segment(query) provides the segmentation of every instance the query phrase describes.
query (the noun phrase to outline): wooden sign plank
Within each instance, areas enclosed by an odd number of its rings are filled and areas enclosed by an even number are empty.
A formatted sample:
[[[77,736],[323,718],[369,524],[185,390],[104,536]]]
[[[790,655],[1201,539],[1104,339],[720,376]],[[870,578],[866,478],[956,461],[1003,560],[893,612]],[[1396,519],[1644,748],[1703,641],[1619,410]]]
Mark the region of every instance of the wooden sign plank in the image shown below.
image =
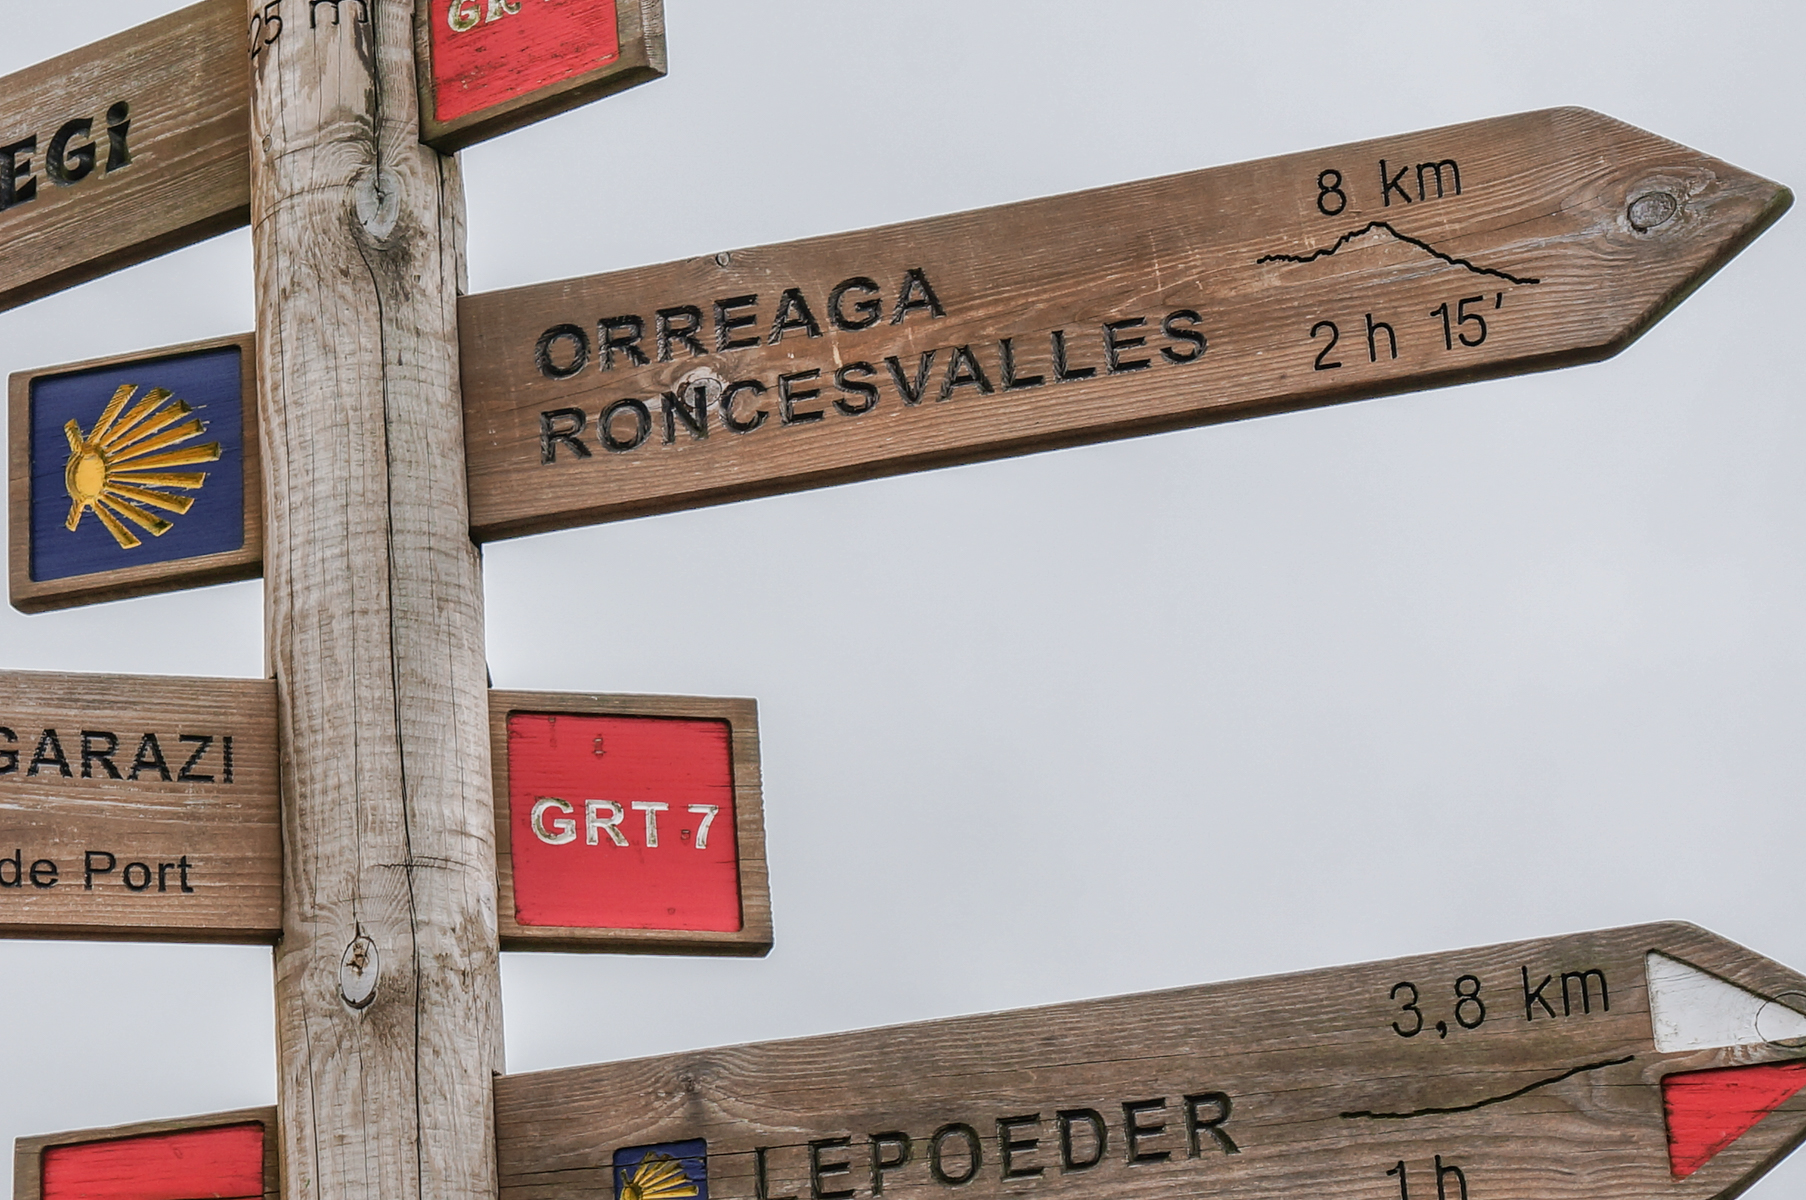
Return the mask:
[[[9,379],[9,584],[12,605],[33,612],[257,576],[262,570],[262,506],[255,395],[255,338],[246,335],[14,374]]]
[[[274,686],[269,681],[0,672],[0,936],[255,943],[273,942],[281,930],[281,871]]]
[[[279,1196],[275,1107],[260,1107],[179,1119],[147,1122],[15,1139],[14,1200],[275,1200]]]
[[[249,215],[249,101],[242,0],[207,0],[0,79],[0,309],[9,308],[247,223]]]
[[[421,0],[416,9],[415,34],[422,140],[446,154],[666,74],[663,0]]]
[[[491,695],[501,945],[506,949],[760,955],[771,949],[772,928],[763,825],[757,713],[754,700],[498,691]]]
[[[1591,111],[1557,108],[950,216],[469,297],[461,302],[461,345],[473,532],[479,541],[1590,361],[1617,353],[1776,218],[1792,199],[1784,187]]]
[[[1777,218],[1792,202],[1786,188],[1593,112],[1560,108],[919,222],[464,298],[459,309],[472,536],[481,541],[1591,361],[1618,353]],[[186,586],[220,577],[165,564],[155,587]],[[48,594],[21,587],[15,548],[15,604],[49,606]]]
[[[281,932],[281,863],[274,687],[267,681],[0,672],[0,937],[52,937],[118,940],[273,942]],[[772,926],[764,838],[756,704],[752,700],[495,691],[490,697],[501,940],[509,949],[760,955],[772,946]]]
[[[1253,1200],[1607,1200],[1671,1196],[1691,1200],[1736,1195],[1806,1137],[1806,978],[1693,926],[1664,923],[1232,983],[499,1078],[495,1090],[502,1200],[832,1200],[1032,1197],[1131,1200],[1194,1194]]]

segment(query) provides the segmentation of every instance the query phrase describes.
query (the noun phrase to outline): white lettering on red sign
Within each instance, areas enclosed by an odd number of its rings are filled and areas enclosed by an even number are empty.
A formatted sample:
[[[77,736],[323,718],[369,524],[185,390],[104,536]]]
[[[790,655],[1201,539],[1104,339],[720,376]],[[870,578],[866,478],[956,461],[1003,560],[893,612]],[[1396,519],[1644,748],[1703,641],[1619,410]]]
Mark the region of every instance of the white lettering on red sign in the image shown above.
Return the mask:
[[[530,814],[530,828],[539,840],[548,845],[563,845],[573,842],[577,835],[576,809],[570,802],[554,797],[541,797],[535,801]],[[632,843],[620,826],[625,817],[623,806],[617,801],[591,799],[584,802],[585,845],[598,846],[603,832],[615,846],[629,847]],[[660,846],[657,815],[670,809],[665,802],[635,801],[630,806],[644,817],[643,845],[650,850]],[[686,811],[702,818],[690,840],[690,830],[682,831],[695,850],[706,850],[710,827],[721,809],[719,805],[697,804],[687,806]],[[547,817],[554,810],[563,815]]]
[[[497,20],[505,16],[516,14],[522,10],[519,0],[487,0],[487,13],[478,0],[451,0],[448,16],[448,24],[453,32],[463,32],[475,28],[478,24]]]

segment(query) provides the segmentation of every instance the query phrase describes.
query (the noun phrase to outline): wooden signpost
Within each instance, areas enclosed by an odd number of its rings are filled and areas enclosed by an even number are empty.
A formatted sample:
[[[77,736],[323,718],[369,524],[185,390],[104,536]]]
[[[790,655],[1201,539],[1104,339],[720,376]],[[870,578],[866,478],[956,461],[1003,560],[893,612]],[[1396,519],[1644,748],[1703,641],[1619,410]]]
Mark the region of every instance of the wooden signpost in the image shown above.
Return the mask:
[[[249,219],[249,91],[244,65],[243,0],[204,0],[189,7],[0,79],[0,309],[11,307],[242,225]]]
[[[1735,1196],[1806,1136],[1806,978],[1693,926],[1668,923],[1105,1000],[505,1077],[496,1086],[502,1200],[635,1200],[656,1195],[724,1200],[983,1200],[1023,1196],[1126,1200],[1194,1194],[1252,1200],[1636,1200]]]
[[[269,681],[0,672],[0,936],[271,943],[280,931],[282,883],[277,788],[276,689]]]
[[[241,223],[254,208],[258,335],[15,375],[11,392],[12,602],[38,610],[266,572],[269,682],[0,674],[0,935],[275,942],[279,1107],[19,1141],[16,1200],[785,1200],[1053,1194],[1131,1200],[1182,1193],[1416,1200],[1592,1200],[1733,1196],[1806,1136],[1806,979],[1689,925],[1650,926],[1009,1014],[501,1078],[500,948],[762,954],[772,943],[753,702],[488,691],[477,541],[1592,360],[1619,351],[1775,219],[1792,200],[1781,186],[1584,109],[1531,113],[869,231],[462,298],[464,213],[454,149],[664,72],[659,0],[307,0],[207,1],[0,82],[0,308]]]

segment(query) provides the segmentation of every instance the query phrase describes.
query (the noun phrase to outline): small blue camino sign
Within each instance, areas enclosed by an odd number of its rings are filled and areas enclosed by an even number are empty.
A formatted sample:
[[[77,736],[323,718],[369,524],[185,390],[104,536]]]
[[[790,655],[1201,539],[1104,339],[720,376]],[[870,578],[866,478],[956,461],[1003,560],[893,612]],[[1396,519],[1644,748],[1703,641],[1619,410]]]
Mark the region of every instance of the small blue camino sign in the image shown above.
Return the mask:
[[[13,414],[26,425],[28,482],[24,514],[14,513],[14,556],[13,603],[33,609],[205,583],[257,574],[257,523],[247,520],[247,504],[256,505],[255,477],[247,472],[247,430],[255,430],[246,409],[247,338],[153,356],[30,374],[22,389],[15,377]],[[94,594],[43,603],[45,589],[66,588],[78,582]]]
[[[707,1147],[704,1138],[617,1149],[613,1156],[614,1200],[708,1200]]]

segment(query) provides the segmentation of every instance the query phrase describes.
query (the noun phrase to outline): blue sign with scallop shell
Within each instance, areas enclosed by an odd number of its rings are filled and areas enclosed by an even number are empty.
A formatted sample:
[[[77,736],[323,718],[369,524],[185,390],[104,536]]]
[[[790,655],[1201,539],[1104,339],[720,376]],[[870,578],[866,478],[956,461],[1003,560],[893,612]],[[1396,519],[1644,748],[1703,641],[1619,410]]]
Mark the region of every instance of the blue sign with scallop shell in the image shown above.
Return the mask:
[[[35,378],[30,387],[30,577],[35,581],[58,580],[100,572],[232,552],[244,546],[245,500],[241,349],[228,346]]]
[[[708,1200],[706,1139],[692,1139],[683,1141],[618,1149],[613,1155],[614,1200]]]

